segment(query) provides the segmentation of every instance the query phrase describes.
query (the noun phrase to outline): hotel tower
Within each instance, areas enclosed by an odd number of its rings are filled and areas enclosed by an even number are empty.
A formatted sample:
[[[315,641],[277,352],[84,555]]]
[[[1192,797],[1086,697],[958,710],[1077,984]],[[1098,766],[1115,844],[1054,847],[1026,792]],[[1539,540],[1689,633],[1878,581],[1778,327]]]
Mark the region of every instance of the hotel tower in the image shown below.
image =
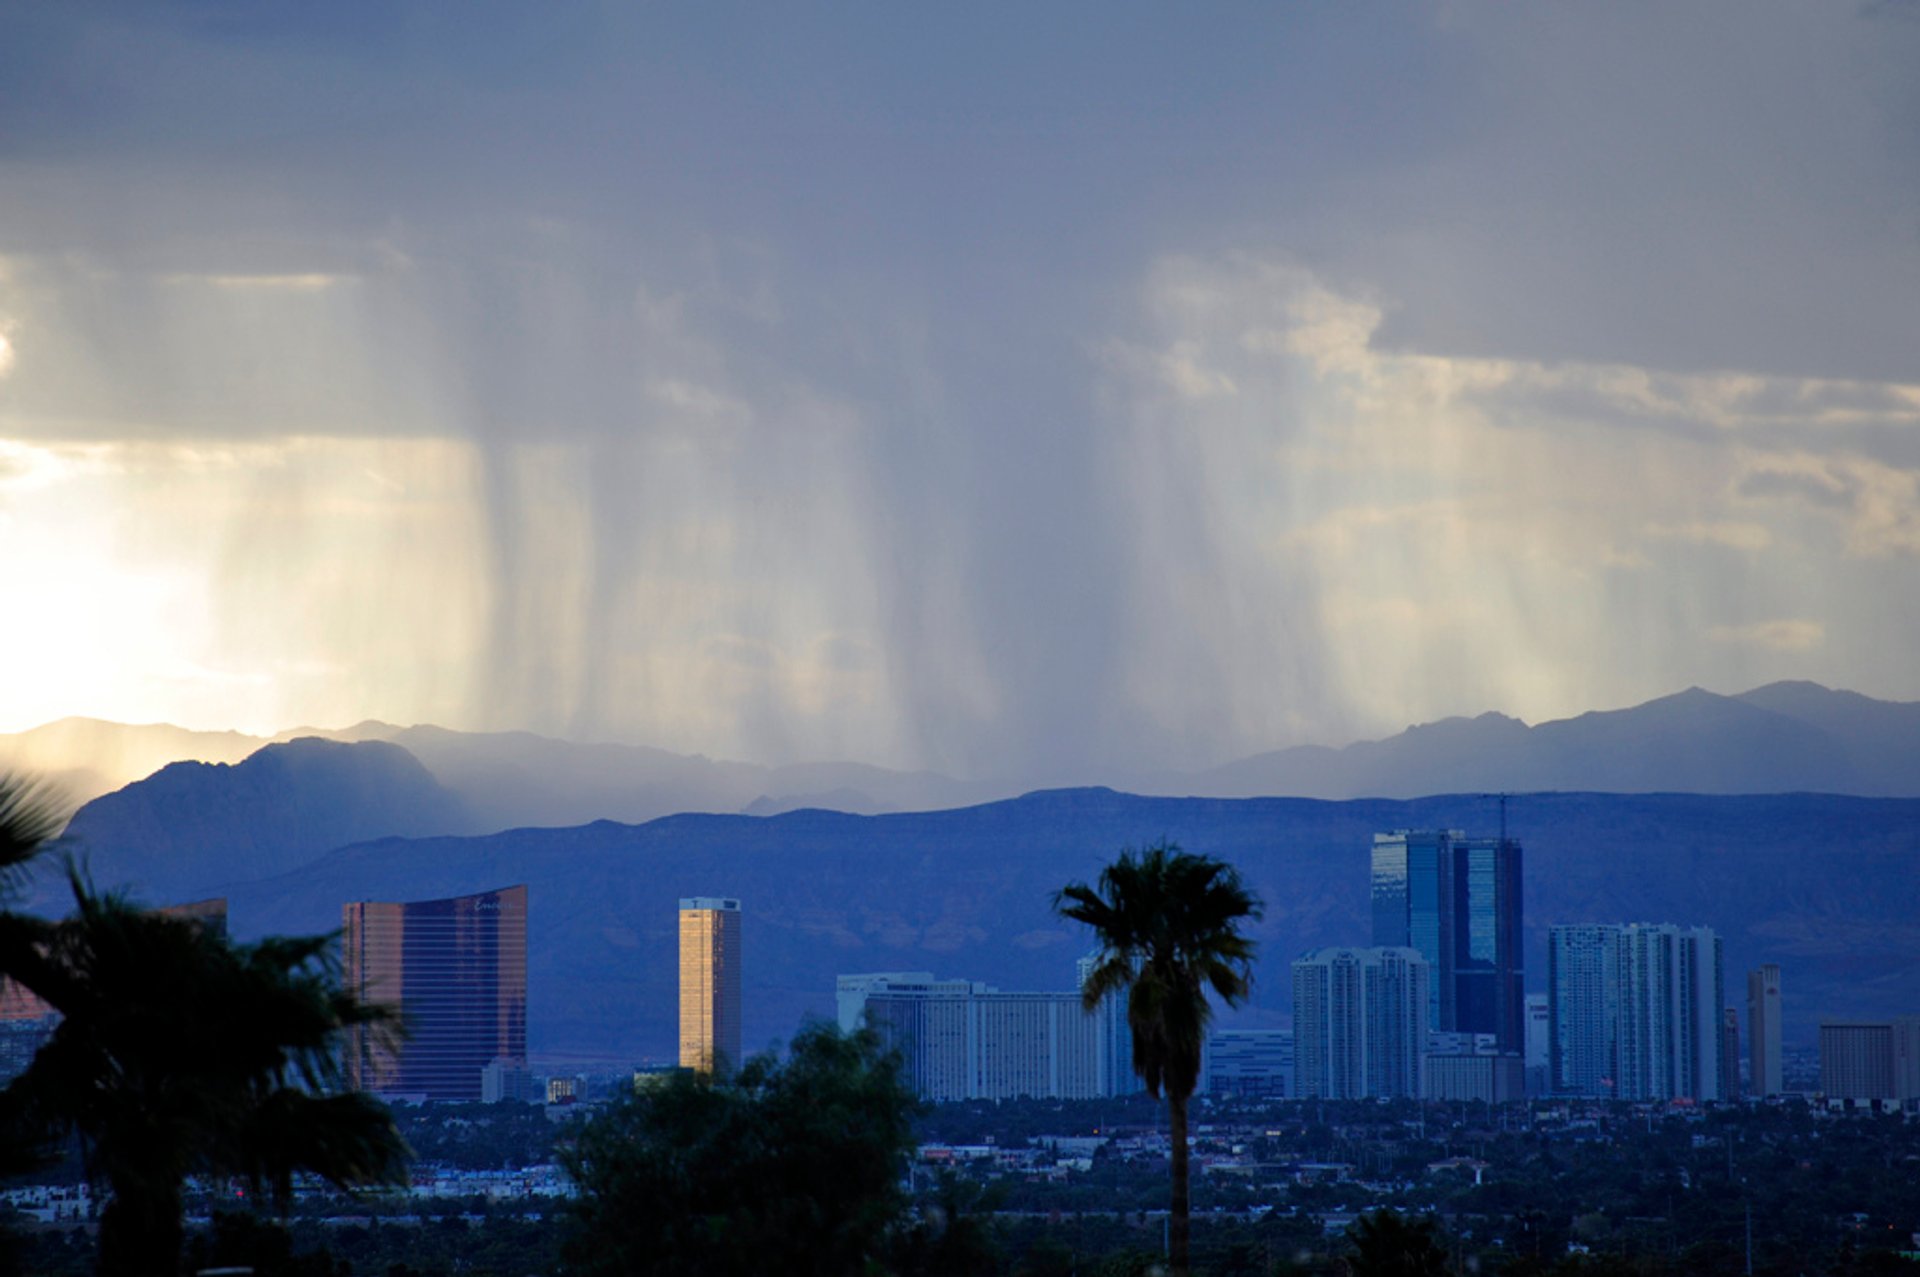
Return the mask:
[[[719,1067],[736,1070],[742,1061],[741,998],[741,903],[734,898],[698,897],[679,900],[679,1065],[707,1073]]]

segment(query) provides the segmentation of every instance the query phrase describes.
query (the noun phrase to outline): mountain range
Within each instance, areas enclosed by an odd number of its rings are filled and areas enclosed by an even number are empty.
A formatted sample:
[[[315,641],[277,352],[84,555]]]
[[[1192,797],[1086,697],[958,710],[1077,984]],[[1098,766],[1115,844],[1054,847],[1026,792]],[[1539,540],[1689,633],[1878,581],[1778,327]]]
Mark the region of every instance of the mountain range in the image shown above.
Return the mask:
[[[1875,796],[1920,796],[1920,703],[1885,701],[1792,681],[1725,697],[1695,688],[1632,707],[1532,725],[1495,713],[1416,725],[1390,738],[1334,748],[1303,746],[1258,755],[1199,772],[1147,772],[1089,778],[1142,794],[1211,796],[1412,797],[1438,793],[1575,791],[1732,793],[1819,792]],[[294,729],[272,738],[70,719],[0,739],[0,764],[54,776],[78,804],[142,779],[171,761],[235,763],[265,746],[308,736],[346,743],[382,741],[403,747],[460,800],[463,822],[435,832],[578,824],[597,819],[639,822],[684,811],[744,811],[765,816],[809,806],[869,814],[960,806],[1014,796],[1026,786],[839,762],[773,767],[684,755],[643,746],[570,742],[523,732],[477,733],[369,722],[340,730]]]
[[[1653,920],[1713,925],[1726,939],[1729,1003],[1747,966],[1777,960],[1787,969],[1789,1036],[1805,1040],[1820,1016],[1920,1011],[1920,707],[1799,684],[1776,684],[1732,698],[1693,690],[1633,708],[1529,726],[1496,715],[1443,721],[1342,750],[1293,749],[1159,782],[1186,798],[1079,788],[980,801],[980,787],[933,775],[840,765],[770,769],[620,745],[581,745],[518,733],[475,734],[376,724],[278,742],[101,725],[62,728],[71,740],[121,743],[93,756],[97,775],[181,748],[230,752],[227,761],[174,763],[83,806],[66,838],[96,880],[160,904],[226,894],[237,935],[335,929],[347,900],[431,898],[526,882],[532,891],[530,1023],[537,1051],[657,1059],[672,1045],[675,902],[682,895],[736,895],[747,903],[749,1042],[789,1036],[803,1015],[831,1013],[833,976],[858,969],[927,970],[1015,987],[1067,987],[1084,938],[1050,915],[1049,895],[1071,878],[1090,878],[1120,847],[1166,836],[1238,864],[1267,899],[1260,991],[1245,1023],[1284,1020],[1289,959],[1310,946],[1368,941],[1366,860],[1374,831],[1439,825],[1488,833],[1504,815],[1526,846],[1530,985],[1544,985],[1544,929],[1551,922]],[[65,884],[44,873],[30,903],[49,914],[65,911]],[[890,813],[809,809],[811,794],[841,808],[895,806]],[[1249,797],[1293,790],[1327,797]]]
[[[1069,988],[1087,936],[1051,915],[1050,894],[1072,879],[1091,879],[1119,848],[1164,837],[1235,863],[1266,902],[1255,996],[1238,1025],[1279,1025],[1289,1016],[1289,960],[1313,946],[1369,942],[1368,857],[1373,832],[1412,827],[1498,828],[1500,803],[1481,797],[1351,800],[1158,798],[1069,789],[950,811],[869,816],[808,810],[767,817],[685,814],[649,822],[510,831],[481,837],[389,838],[333,850],[285,874],[221,884],[204,879],[182,895],[226,894],[236,935],[336,929],[344,901],[430,899],[525,882],[529,888],[530,1037],[536,1054],[663,1060],[675,1041],[676,900],[689,895],[732,895],[744,901],[746,1038],[751,1049],[790,1036],[805,1015],[831,1016],[836,975],[867,970],[920,970],[1018,988]],[[1788,1039],[1808,1041],[1820,1016],[1920,1012],[1920,800],[1811,795],[1727,796],[1552,793],[1509,798],[1505,818],[1524,845],[1528,987],[1545,987],[1544,931],[1551,923],[1648,920],[1712,925],[1725,939],[1726,1003],[1740,1005],[1743,971],[1766,960],[1783,965]]]

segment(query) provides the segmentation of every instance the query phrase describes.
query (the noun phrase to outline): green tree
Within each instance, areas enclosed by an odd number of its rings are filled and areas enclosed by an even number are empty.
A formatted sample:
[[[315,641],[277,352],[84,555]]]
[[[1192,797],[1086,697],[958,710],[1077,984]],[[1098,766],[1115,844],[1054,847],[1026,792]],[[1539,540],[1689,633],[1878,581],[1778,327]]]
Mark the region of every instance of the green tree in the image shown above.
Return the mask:
[[[76,912],[47,929],[15,975],[62,1016],[30,1067],[0,1097],[0,1106],[13,1128],[43,1140],[78,1135],[89,1177],[108,1194],[99,1232],[99,1272],[106,1274],[171,1272],[180,1252],[183,1183],[188,1176],[240,1178],[284,1203],[297,1171],[313,1172],[341,1186],[395,1180],[407,1156],[385,1107],[371,1097],[345,1091],[339,1065],[338,1038],[349,1024],[389,1024],[387,1013],[341,990],[328,937],[279,937],[242,945],[190,920],[147,911],[118,895],[98,893],[70,869]]]
[[[911,1219],[896,1231],[889,1253],[888,1269],[900,1277],[974,1277],[999,1270],[1000,1252],[991,1212],[1002,1204],[1006,1195],[1003,1181],[989,1187],[944,1171],[930,1192],[923,1194]]]
[[[1444,1277],[1447,1271],[1447,1258],[1435,1235],[1434,1226],[1430,1220],[1412,1221],[1395,1211],[1381,1210],[1363,1216],[1348,1229],[1347,1270],[1352,1277]]]
[[[1099,875],[1098,889],[1072,882],[1054,896],[1054,907],[1063,916],[1090,926],[1100,949],[1082,994],[1087,1009],[1125,992],[1135,1068],[1154,1097],[1165,1096],[1169,1120],[1172,1182],[1168,1256],[1175,1274],[1188,1272],[1190,1231],[1188,1103],[1197,1083],[1205,1031],[1212,1013],[1208,990],[1232,1006],[1248,993],[1255,943],[1240,932],[1242,921],[1262,917],[1262,903],[1244,886],[1236,869],[1216,859],[1184,852],[1165,839],[1142,851],[1126,850]]]
[[[777,1270],[798,1276],[845,1277],[879,1265],[902,1230],[906,1200],[900,1182],[913,1141],[911,1119],[917,1103],[903,1082],[897,1057],[883,1053],[871,1033],[844,1035],[833,1025],[803,1027],[783,1064],[769,1054],[756,1057],[730,1078],[682,1072],[657,1087],[624,1099],[586,1123],[561,1161],[580,1190],[568,1253],[575,1271],[586,1274],[724,1277]]]

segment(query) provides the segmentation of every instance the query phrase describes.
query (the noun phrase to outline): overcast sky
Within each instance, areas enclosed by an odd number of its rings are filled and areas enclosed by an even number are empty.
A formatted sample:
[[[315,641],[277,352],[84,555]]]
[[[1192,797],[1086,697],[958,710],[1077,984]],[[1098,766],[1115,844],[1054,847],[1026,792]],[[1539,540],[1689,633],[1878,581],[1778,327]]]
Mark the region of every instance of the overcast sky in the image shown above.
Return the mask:
[[[1199,766],[1297,742],[1345,743],[1444,715],[1497,709],[1534,721],[1702,685],[1725,692],[1797,677],[1903,700],[1920,692],[1920,4],[1368,5],[601,5],[15,4],[0,6],[0,579],[9,584],[0,729],[76,714],[257,730],[378,718],[615,739],[766,761],[835,757],[1056,782],[1129,766]]]

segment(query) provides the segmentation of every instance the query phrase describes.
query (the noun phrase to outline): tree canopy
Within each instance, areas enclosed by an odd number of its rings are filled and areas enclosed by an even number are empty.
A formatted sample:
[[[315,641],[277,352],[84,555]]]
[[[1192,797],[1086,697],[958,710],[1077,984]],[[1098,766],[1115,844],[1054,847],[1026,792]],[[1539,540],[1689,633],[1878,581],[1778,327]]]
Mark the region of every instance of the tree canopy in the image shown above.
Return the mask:
[[[1134,1066],[1152,1095],[1191,1096],[1197,1083],[1206,1027],[1212,1015],[1208,990],[1232,1006],[1248,993],[1255,943],[1239,931],[1242,920],[1260,918],[1263,907],[1231,866],[1209,857],[1188,853],[1164,840],[1137,853],[1127,849],[1099,875],[1098,890],[1081,883],[1070,884],[1054,896],[1059,914],[1090,926],[1098,947],[1097,959],[1082,993],[1089,1009],[1111,996],[1126,996]]]
[[[278,937],[242,945],[192,919],[149,911],[116,894],[100,894],[70,869],[76,911],[40,933],[32,954],[20,956],[11,973],[58,1012],[59,1022],[26,1071],[0,1095],[0,1118],[16,1142],[78,1136],[88,1176],[109,1192],[99,1231],[101,1273],[169,1272],[180,1249],[182,1188],[187,1176],[238,1177],[284,1201],[297,1171],[312,1172],[340,1185],[393,1181],[405,1166],[406,1151],[384,1106],[369,1096],[343,1091],[338,1056],[339,1033],[350,1023],[383,1024],[386,1012],[360,1003],[340,987],[328,937]]]
[[[589,1274],[721,1277],[777,1271],[801,1276],[844,1277],[880,1263],[907,1206],[901,1180],[913,1140],[911,1120],[917,1102],[902,1080],[898,1058],[884,1053],[871,1033],[843,1034],[833,1025],[812,1024],[798,1034],[784,1063],[769,1055],[756,1056],[730,1078],[684,1072],[619,1102],[584,1125],[562,1161],[580,1189],[570,1256],[577,1271]]]

